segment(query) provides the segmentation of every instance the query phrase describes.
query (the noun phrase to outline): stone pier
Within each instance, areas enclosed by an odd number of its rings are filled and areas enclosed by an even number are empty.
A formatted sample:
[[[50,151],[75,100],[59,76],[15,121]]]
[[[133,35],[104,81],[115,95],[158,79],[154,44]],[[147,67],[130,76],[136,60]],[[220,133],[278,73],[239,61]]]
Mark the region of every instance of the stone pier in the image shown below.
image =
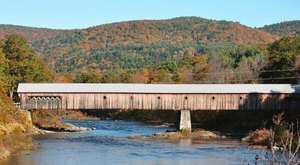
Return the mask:
[[[181,130],[187,130],[191,131],[191,119],[190,110],[180,110],[179,113],[179,125],[178,129]]]

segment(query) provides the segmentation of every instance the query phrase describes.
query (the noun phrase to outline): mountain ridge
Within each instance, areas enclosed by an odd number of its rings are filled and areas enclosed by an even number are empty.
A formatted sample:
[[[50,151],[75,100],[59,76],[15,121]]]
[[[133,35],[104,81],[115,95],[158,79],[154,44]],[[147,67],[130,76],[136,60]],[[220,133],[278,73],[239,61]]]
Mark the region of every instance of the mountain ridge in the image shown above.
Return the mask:
[[[185,55],[193,56],[207,53],[207,50],[211,50],[217,48],[237,46],[240,45],[265,45],[278,39],[279,35],[274,35],[262,29],[248,27],[239,23],[230,21],[208,19],[197,17],[178,17],[176,18],[161,20],[141,20],[127,21],[107,24],[94,26],[82,29],[66,30],[55,30],[44,28],[35,28],[25,27],[25,31],[21,26],[16,27],[10,26],[5,30],[0,24],[0,38],[3,38],[4,34],[16,33],[25,36],[31,44],[34,49],[42,56],[49,66],[59,72],[79,71],[83,69],[100,69],[121,68],[125,69],[136,68],[141,68],[156,63],[157,61],[176,60],[181,58]]]
[[[155,20],[157,19],[143,20],[132,20],[103,24],[91,26],[84,28],[79,28],[63,29],[59,29],[43,27],[34,27],[21,25],[5,24],[0,24],[0,39],[3,39],[5,35],[8,35],[12,33],[16,34],[21,35],[26,38],[30,42],[37,39],[32,39],[28,36],[30,35],[23,35],[22,31],[31,31],[32,33],[36,32],[41,31],[40,33],[46,32],[50,32],[51,31],[57,33],[61,33],[72,32],[90,29],[97,28],[104,26],[111,26],[119,24],[129,23],[148,22],[173,21],[180,20],[186,21],[190,19],[196,19],[197,21],[201,20],[206,21],[221,22],[225,22],[236,23],[246,27],[251,28],[246,25],[241,24],[238,22],[222,20],[208,19],[200,17],[190,16],[186,16],[182,17],[178,17],[167,19],[161,19]],[[259,29],[261,28],[256,28]]]
[[[286,21],[269,25],[265,25],[264,27],[258,28],[264,30],[270,33],[274,35],[278,35],[283,37],[286,36],[300,36],[300,20],[295,20],[291,21]]]

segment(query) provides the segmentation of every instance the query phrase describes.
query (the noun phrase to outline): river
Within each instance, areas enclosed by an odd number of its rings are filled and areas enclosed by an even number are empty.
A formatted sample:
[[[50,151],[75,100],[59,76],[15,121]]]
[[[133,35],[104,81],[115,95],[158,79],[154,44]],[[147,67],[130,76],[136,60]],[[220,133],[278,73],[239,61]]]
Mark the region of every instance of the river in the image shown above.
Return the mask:
[[[125,164],[168,165],[208,164],[220,165],[229,164],[254,164],[255,154],[261,154],[263,151],[255,150],[250,150],[237,139],[203,140],[168,140],[132,139],[127,137],[131,135],[142,134],[150,134],[155,133],[164,132],[169,128],[156,126],[135,122],[87,120],[80,121],[72,120],[67,121],[76,125],[96,128],[96,130],[74,133],[55,133],[36,136],[35,139],[40,145],[39,149],[32,151],[24,151],[13,155],[9,158],[0,162],[0,165],[98,165],[102,164],[107,165]]]

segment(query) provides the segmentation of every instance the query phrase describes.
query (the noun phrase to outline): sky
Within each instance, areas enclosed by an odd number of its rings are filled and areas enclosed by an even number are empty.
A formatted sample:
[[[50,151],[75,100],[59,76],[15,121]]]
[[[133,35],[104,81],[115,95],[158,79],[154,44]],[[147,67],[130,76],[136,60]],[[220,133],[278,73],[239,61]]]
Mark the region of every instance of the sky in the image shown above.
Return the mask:
[[[300,20],[300,0],[204,0],[118,0],[0,0],[0,24],[9,24],[36,27],[43,27],[55,29],[75,29],[84,28],[109,23],[133,20],[153,20],[166,19],[183,16],[195,16],[209,19],[234,21],[252,27],[260,27],[267,25],[284,21],[295,20]]]

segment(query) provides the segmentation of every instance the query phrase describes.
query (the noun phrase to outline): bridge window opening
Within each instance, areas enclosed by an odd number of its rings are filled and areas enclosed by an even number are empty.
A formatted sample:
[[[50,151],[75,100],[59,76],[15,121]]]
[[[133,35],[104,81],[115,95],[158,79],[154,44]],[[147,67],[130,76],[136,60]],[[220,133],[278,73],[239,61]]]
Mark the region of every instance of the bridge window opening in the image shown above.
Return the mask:
[[[186,100],[189,98],[186,96],[183,98]]]
[[[159,96],[156,98],[159,100],[162,98]]]
[[[214,97],[213,95],[212,100],[215,100],[215,96]]]
[[[28,96],[28,100],[57,100],[62,98],[59,96]]]
[[[60,96],[28,96],[27,99],[28,109],[61,109],[62,103],[61,99],[62,100]]]
[[[103,99],[107,99],[107,97],[105,96],[103,96]]]
[[[240,96],[240,98],[239,96],[240,100],[244,99]]]

